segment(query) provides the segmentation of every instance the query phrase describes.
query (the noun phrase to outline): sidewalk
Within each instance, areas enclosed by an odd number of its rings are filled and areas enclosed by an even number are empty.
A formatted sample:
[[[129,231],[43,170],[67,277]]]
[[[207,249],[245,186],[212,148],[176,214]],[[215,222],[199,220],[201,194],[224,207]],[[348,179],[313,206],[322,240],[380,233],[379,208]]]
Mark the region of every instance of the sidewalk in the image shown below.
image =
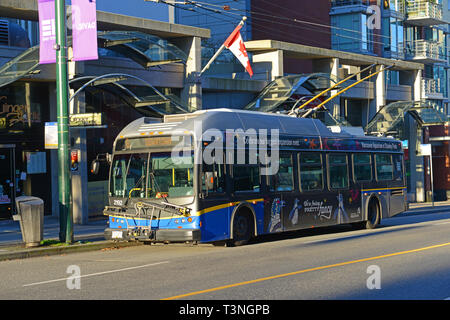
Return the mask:
[[[111,241],[106,241],[104,237],[104,231],[108,224],[107,216],[94,219],[83,225],[73,224],[74,234],[74,244],[68,245],[61,244],[59,245],[48,245],[31,248],[26,248],[22,240],[22,236],[19,221],[7,220],[0,220],[0,261],[25,258],[38,256],[53,255],[77,251],[76,252],[92,250],[99,250],[105,248],[130,246],[133,245],[139,245],[140,243],[129,242],[115,243]],[[44,221],[43,240],[59,240],[59,235],[60,225],[59,218],[50,216],[44,216]]]
[[[100,217],[84,225],[80,225],[74,224],[74,244],[70,245],[47,246],[43,246],[32,248],[26,248],[22,240],[22,236],[19,222],[11,220],[0,220],[0,261],[32,257],[93,250],[99,250],[105,248],[143,245],[139,242],[118,242],[106,241],[103,234],[108,222],[106,217]],[[433,207],[432,202],[422,203],[409,203],[409,210],[402,213],[396,216],[404,216],[425,214],[443,212],[450,212],[450,200],[445,201],[435,202]],[[44,216],[44,229],[43,240],[59,240],[59,219],[51,216]]]

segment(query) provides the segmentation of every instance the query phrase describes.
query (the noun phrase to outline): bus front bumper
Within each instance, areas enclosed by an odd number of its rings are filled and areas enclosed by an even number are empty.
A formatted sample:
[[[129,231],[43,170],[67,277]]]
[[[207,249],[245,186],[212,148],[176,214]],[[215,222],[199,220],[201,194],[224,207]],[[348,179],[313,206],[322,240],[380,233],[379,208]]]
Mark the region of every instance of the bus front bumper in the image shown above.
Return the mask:
[[[174,242],[201,241],[201,234],[200,229],[158,229],[149,231],[142,229],[119,229],[105,228],[104,235],[106,240],[116,240],[120,241],[137,240],[165,241]]]

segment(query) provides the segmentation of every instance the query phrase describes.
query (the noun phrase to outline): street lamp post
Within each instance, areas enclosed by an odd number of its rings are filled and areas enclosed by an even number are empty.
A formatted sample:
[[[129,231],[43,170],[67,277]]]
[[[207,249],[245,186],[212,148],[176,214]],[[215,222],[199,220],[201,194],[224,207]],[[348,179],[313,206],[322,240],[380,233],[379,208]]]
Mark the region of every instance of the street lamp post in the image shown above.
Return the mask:
[[[70,197],[71,191],[69,153],[69,125],[68,102],[68,63],[67,52],[66,29],[65,20],[66,22],[66,13],[65,0],[55,0],[55,16],[56,54],[56,92],[57,112],[58,134],[58,162],[59,166],[58,170],[60,223],[60,230],[59,237],[61,242],[73,243],[73,222]]]

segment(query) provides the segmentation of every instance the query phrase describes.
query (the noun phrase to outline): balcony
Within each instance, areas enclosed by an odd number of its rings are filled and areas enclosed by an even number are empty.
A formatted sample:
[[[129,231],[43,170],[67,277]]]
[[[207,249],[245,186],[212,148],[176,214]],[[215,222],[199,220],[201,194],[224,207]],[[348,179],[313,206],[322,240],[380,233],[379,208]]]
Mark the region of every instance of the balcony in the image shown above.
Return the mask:
[[[370,5],[370,1],[368,0],[332,0],[331,2],[331,6],[334,7],[342,6],[357,5],[363,5],[368,6]]]
[[[441,86],[441,80],[439,79],[422,79],[422,97],[425,99],[444,99],[444,95]]]
[[[330,15],[335,15],[351,13],[355,12],[364,13],[368,10],[367,9],[370,5],[370,1],[368,0],[332,0],[331,2],[331,6]]]
[[[440,24],[446,24],[445,20],[443,16],[443,12],[442,5],[438,4],[425,0],[413,0],[407,2],[405,7],[406,11],[406,20],[408,24],[419,26],[428,26]]]
[[[443,44],[431,41],[423,40],[415,40],[417,41],[406,42],[406,59],[421,63],[433,63],[446,62],[445,46]]]

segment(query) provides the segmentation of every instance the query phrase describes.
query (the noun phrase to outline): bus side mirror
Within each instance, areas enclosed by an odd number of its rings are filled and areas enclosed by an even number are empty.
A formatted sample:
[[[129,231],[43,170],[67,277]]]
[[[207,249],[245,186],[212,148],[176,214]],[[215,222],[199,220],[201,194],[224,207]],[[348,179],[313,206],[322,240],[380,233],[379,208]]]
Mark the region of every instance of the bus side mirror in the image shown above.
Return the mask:
[[[97,175],[100,167],[100,163],[99,160],[96,159],[92,161],[91,166],[91,172],[92,174]]]

